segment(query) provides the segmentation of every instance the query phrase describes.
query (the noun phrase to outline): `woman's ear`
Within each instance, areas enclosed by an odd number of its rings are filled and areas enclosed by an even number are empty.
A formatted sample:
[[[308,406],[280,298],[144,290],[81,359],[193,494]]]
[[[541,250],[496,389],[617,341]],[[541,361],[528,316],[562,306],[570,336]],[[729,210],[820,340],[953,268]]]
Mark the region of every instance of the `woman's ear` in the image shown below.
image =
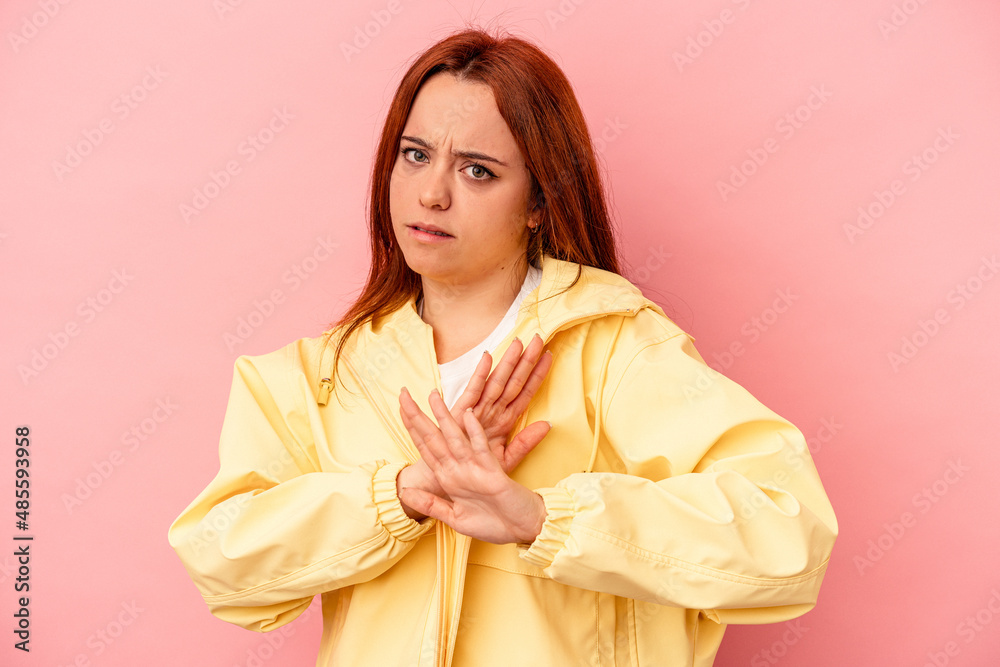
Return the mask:
[[[532,234],[536,233],[540,227],[542,218],[541,211],[533,211],[529,213],[527,225],[528,231]]]
[[[545,206],[545,197],[541,188],[537,188],[534,195],[529,211],[529,214],[537,214],[539,221],[540,221],[541,214],[544,210]]]
[[[545,198],[540,188],[535,190],[535,192],[531,199],[528,211],[528,225],[529,231],[533,233],[537,231],[542,222],[545,206]]]

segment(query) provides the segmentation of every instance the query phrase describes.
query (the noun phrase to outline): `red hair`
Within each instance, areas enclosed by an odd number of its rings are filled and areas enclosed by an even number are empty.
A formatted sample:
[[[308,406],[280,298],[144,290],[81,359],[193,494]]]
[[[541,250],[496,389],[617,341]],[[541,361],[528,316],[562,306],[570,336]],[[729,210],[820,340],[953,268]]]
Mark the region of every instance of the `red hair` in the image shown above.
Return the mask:
[[[530,235],[527,260],[538,265],[542,254],[619,273],[619,260],[598,168],[587,125],[569,82],[556,63],[535,45],[512,36],[495,36],[476,28],[450,35],[421,54],[404,74],[391,103],[376,152],[371,179],[369,226],[372,262],[367,281],[359,297],[335,325],[341,332],[335,354],[334,367],[349,336],[360,326],[395,311],[421,292],[420,276],[409,269],[394,237],[389,205],[390,179],[399,149],[400,138],[414,100],[423,83],[438,73],[450,73],[463,81],[487,85],[524,158],[531,180],[530,206],[541,211],[539,231]]]

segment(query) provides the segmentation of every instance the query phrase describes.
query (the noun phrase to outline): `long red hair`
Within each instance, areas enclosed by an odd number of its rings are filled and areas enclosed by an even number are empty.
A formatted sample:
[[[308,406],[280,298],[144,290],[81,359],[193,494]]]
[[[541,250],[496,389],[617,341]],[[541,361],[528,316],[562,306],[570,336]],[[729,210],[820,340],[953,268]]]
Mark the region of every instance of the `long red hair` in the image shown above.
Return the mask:
[[[365,323],[392,313],[422,291],[420,277],[408,267],[393,233],[389,203],[390,180],[404,126],[416,95],[426,80],[439,73],[449,73],[464,81],[490,86],[498,109],[509,128],[525,160],[531,179],[530,206],[541,211],[539,231],[530,235],[527,261],[537,265],[542,254],[619,273],[619,260],[596,159],[586,123],[569,81],[555,62],[532,43],[508,35],[494,36],[481,29],[469,29],[452,35],[431,46],[413,62],[397,88],[384,123],[373,166],[369,206],[369,231],[372,261],[367,281],[358,299],[334,326],[340,333],[334,358],[334,369],[349,335]]]

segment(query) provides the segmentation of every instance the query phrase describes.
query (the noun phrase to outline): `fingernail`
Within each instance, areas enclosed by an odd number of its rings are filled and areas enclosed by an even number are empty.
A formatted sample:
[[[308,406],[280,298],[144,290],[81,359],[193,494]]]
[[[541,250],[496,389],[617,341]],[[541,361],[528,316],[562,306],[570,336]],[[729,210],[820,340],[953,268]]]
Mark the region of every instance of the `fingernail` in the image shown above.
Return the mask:
[[[545,420],[545,422],[551,429],[552,425],[551,422],[547,420]]]
[[[514,337],[513,341],[520,342],[521,342],[520,338],[518,337]]]
[[[553,354],[551,350],[547,349],[545,352],[545,354],[547,354],[551,356],[553,356]]]

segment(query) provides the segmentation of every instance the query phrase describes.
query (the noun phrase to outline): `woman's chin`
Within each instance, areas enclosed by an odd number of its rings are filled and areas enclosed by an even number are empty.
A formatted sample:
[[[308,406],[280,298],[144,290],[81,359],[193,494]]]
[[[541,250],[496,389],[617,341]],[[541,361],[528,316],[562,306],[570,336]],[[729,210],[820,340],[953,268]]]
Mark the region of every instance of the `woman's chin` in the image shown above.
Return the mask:
[[[441,257],[433,257],[434,253],[417,249],[404,251],[403,255],[406,263],[410,270],[424,278],[446,281],[449,277],[455,273],[455,267],[449,262],[442,261]]]

